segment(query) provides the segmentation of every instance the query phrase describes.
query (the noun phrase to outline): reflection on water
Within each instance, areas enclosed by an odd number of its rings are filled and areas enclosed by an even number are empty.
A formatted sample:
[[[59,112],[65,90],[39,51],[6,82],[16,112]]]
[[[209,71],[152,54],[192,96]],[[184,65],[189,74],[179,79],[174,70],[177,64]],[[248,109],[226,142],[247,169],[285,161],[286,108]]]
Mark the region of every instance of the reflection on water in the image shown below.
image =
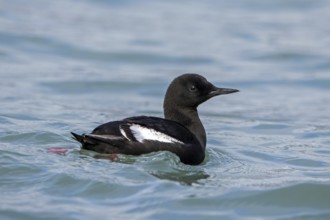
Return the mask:
[[[80,154],[93,157],[97,159],[102,159],[117,163],[129,164],[143,168],[144,172],[149,174],[160,179],[168,180],[178,182],[178,183],[190,185],[196,183],[196,184],[200,183],[200,180],[206,179],[210,176],[203,170],[199,170],[194,167],[187,166],[180,163],[178,158],[174,154],[167,152],[157,152],[139,156],[122,155],[112,154],[100,154],[92,151],[86,150],[81,150]]]

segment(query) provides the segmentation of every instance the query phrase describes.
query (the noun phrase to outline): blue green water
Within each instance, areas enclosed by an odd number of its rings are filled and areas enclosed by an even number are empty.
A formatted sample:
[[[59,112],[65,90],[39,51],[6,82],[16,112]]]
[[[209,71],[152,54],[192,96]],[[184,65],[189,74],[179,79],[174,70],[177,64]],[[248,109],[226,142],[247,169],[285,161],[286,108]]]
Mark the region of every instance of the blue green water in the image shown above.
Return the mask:
[[[113,219],[117,218],[144,219],[330,219],[330,65],[329,38],[330,2],[325,0],[315,1],[288,0],[270,1],[256,0],[240,1],[150,1],[62,0],[52,1],[30,0],[0,1],[0,219]],[[215,98],[199,107],[200,115],[206,129],[208,138],[206,160],[199,166],[188,166],[180,163],[176,156],[166,152],[154,153],[138,157],[121,155],[117,162],[92,158],[92,152],[80,152],[78,144],[70,138],[70,131],[88,132],[101,123],[136,115],[162,116],[162,100],[168,84],[174,77],[187,72],[195,72],[203,75],[216,85],[240,89],[240,93]],[[47,153],[48,148],[70,148],[66,154]]]

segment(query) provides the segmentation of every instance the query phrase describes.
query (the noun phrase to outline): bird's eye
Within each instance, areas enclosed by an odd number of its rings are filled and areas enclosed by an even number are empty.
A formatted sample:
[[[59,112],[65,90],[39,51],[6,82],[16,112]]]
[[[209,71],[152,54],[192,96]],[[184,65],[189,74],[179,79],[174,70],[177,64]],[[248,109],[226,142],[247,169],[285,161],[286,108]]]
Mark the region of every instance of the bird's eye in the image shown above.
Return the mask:
[[[193,86],[190,86],[189,90],[192,92],[195,92],[197,89],[195,85],[191,85]]]

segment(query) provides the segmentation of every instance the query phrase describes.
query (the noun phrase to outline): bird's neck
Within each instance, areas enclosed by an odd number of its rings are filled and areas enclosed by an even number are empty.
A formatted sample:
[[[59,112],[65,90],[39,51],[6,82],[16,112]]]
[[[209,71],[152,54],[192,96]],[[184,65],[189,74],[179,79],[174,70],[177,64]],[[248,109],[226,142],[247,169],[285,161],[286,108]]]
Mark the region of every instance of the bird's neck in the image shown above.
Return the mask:
[[[170,120],[175,121],[183,125],[191,131],[197,138],[203,147],[205,148],[206,144],[206,135],[205,130],[200,120],[198,113],[197,108],[188,108],[180,109],[173,107],[169,108],[164,108],[164,114],[166,119]]]

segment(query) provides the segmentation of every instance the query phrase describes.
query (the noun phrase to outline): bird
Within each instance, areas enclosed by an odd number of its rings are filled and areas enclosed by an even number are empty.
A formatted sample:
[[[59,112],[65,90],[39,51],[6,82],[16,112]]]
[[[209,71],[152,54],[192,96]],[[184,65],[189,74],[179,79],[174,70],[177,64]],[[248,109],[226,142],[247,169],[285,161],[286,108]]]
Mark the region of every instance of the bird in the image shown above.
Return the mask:
[[[223,88],[216,87],[201,75],[194,73],[187,73],[177,77],[170,83],[166,92],[163,104],[164,118],[149,116],[138,116],[130,117],[120,120],[108,122],[97,127],[90,133],[81,135],[71,132],[72,138],[81,143],[81,149],[89,150],[104,154],[117,155],[117,154],[132,155],[139,155],[161,151],[168,151],[177,155],[183,164],[192,165],[199,165],[205,160],[205,151],[207,139],[204,127],[199,117],[197,107],[201,104],[213,97],[221,95],[239,92],[237,89]]]

